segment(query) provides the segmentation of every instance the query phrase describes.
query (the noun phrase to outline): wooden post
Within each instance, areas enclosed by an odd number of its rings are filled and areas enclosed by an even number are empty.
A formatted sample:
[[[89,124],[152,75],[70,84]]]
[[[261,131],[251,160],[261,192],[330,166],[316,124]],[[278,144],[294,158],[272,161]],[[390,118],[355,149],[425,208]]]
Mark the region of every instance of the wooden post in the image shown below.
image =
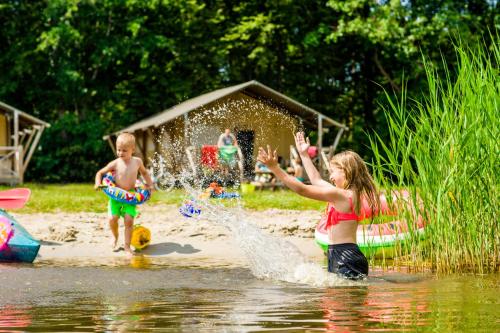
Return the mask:
[[[34,152],[44,130],[44,126],[36,126],[35,130],[35,125],[33,131],[36,131],[36,135],[34,140],[30,147],[29,145],[26,145],[26,150],[27,148],[28,153],[22,165],[23,167],[23,174],[26,169],[29,162]],[[31,142],[31,137],[30,140]]]
[[[31,130],[25,130],[22,132],[27,133],[21,138],[20,143],[22,145],[27,149],[30,145],[37,132],[38,125],[33,125]]]
[[[14,139],[13,146],[16,147],[19,145],[19,113],[16,109],[14,112]]]
[[[340,139],[344,131],[344,128],[340,128],[333,143],[332,148],[331,154],[333,155],[336,149]],[[330,157],[332,157],[331,155]]]
[[[318,140],[317,144],[318,148],[318,152],[321,153],[323,148],[323,117],[324,116],[320,115],[318,117]],[[320,174],[324,174],[323,165],[324,164],[321,158],[319,158],[319,166]]]
[[[115,146],[111,138],[111,135],[107,137],[107,140],[112,150],[114,155],[116,156],[117,154]]]
[[[15,167],[16,171],[19,181],[19,183],[23,183],[23,163],[23,147],[20,145],[16,147],[16,154],[15,152],[16,158],[16,162],[15,160],[16,165]]]
[[[189,112],[188,112],[184,114],[184,141],[185,147],[189,147],[190,146],[189,129],[190,122],[189,119]]]
[[[194,176],[196,179],[197,175],[197,171],[196,166],[192,152],[195,148],[192,146],[190,146],[185,149],[187,158]]]
[[[151,138],[154,148],[153,147],[155,153],[159,151],[158,147],[158,143],[155,137],[153,130],[150,128],[148,128],[147,131],[148,137],[152,137]],[[151,164],[150,162],[152,161],[152,157],[147,157],[144,162],[147,165],[145,166],[149,166]],[[154,153],[153,156],[154,158]]]
[[[147,130],[143,130],[142,133],[142,139],[143,145],[142,149],[143,161],[147,161],[147,155],[148,139],[148,135]]]
[[[22,178],[21,172],[22,174],[22,154],[20,154],[18,149],[19,145],[19,113],[16,109],[14,112],[14,131],[13,146],[16,151],[14,155],[13,168],[15,171],[19,180],[20,183]]]

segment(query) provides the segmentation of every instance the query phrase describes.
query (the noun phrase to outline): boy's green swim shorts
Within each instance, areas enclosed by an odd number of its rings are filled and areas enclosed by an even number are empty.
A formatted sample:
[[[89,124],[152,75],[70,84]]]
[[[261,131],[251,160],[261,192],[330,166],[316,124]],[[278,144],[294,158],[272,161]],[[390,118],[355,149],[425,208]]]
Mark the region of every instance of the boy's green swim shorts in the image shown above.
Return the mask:
[[[123,217],[126,215],[128,215],[134,218],[138,215],[136,205],[129,204],[120,202],[113,199],[109,199],[108,210],[108,215],[112,216],[116,216]]]

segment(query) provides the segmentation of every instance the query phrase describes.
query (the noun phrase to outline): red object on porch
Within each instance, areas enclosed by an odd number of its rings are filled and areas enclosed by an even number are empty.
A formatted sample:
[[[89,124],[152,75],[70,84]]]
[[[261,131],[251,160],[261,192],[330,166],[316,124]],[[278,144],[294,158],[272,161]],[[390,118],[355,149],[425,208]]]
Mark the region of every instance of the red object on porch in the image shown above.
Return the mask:
[[[201,162],[202,166],[212,168],[217,168],[218,166],[218,147],[215,145],[203,145],[201,149]]]

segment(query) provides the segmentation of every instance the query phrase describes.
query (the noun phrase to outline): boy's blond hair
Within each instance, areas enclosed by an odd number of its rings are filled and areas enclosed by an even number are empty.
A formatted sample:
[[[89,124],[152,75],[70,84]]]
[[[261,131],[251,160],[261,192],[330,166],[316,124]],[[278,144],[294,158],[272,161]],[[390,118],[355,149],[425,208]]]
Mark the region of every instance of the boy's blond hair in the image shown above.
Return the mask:
[[[124,144],[125,146],[135,148],[135,137],[133,134],[124,132],[118,135],[116,142],[118,145],[118,142],[120,142]]]

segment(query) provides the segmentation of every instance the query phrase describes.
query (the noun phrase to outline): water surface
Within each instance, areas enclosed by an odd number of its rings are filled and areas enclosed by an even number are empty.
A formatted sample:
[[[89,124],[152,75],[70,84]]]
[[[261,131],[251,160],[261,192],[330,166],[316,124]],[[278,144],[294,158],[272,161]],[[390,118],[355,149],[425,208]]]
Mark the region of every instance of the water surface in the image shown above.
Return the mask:
[[[247,268],[213,267],[182,267],[165,262],[138,261],[126,264],[122,261],[112,265],[93,265],[75,263],[61,267],[61,263],[41,261],[34,265],[0,264],[2,292],[0,296],[0,331],[55,332],[79,331],[84,332],[146,332],[151,331],[196,332],[313,331],[349,332],[387,332],[402,331],[435,332],[499,331],[499,275],[437,277],[429,275],[374,271],[368,281],[331,287],[321,287],[257,278]]]

